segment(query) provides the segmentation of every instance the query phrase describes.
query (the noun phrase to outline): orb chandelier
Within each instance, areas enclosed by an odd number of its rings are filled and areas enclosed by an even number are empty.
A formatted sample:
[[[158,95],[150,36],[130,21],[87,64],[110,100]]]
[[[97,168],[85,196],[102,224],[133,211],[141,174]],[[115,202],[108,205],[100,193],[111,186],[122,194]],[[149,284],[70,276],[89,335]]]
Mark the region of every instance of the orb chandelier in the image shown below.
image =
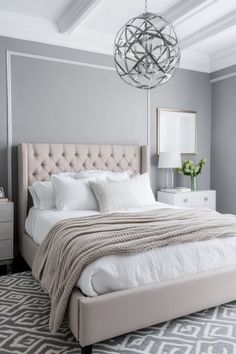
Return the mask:
[[[145,0],[145,10],[143,14],[129,20],[121,29],[116,36],[114,46],[114,59],[116,71],[123,81],[131,85],[141,89],[152,89],[167,82],[173,75],[176,69],[179,65],[181,54],[179,41],[172,23],[161,15],[148,12],[147,5],[147,0]]]

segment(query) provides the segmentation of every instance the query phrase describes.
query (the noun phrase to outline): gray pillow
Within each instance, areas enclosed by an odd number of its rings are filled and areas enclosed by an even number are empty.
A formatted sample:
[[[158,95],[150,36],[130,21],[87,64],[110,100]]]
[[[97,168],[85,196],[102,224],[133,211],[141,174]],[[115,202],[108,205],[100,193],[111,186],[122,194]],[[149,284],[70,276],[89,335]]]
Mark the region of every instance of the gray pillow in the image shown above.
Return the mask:
[[[102,181],[90,182],[89,183],[98,201],[99,205],[100,212],[109,212],[123,210],[133,208],[138,208],[149,205],[155,203],[155,199],[153,193],[151,189],[150,184],[149,174],[147,173],[142,175],[136,176],[127,180],[118,182],[106,182]]]

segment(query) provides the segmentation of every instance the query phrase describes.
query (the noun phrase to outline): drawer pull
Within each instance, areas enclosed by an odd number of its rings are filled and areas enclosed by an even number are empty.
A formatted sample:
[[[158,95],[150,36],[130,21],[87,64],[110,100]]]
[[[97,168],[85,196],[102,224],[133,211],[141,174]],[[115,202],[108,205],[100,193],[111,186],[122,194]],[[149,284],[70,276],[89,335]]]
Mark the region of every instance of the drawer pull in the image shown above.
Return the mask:
[[[187,203],[188,201],[188,199],[186,197],[183,201],[185,202],[183,203]]]
[[[204,197],[204,200],[205,202],[208,201],[208,197]]]

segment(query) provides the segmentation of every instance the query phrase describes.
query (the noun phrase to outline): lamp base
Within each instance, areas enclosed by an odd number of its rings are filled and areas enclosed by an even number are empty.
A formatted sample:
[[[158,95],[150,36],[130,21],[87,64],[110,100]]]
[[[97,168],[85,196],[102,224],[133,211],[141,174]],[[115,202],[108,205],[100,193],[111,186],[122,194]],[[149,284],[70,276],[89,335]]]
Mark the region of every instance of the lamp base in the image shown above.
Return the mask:
[[[175,188],[174,187],[174,169],[170,168],[168,169],[167,170],[167,183],[166,188],[171,189]]]

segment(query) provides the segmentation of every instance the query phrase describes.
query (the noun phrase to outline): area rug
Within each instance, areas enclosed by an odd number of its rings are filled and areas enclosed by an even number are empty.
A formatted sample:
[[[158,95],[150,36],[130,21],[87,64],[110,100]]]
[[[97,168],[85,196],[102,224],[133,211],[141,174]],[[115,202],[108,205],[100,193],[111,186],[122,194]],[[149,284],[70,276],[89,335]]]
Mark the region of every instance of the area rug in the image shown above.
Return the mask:
[[[221,306],[151,327],[93,345],[93,354],[129,354],[134,353],[147,354],[236,354],[236,301]],[[48,324],[50,302],[48,297],[33,278],[31,272],[25,272],[12,275],[0,277],[0,354],[76,354],[80,353],[80,346],[75,340],[65,321],[56,336],[49,333]]]

